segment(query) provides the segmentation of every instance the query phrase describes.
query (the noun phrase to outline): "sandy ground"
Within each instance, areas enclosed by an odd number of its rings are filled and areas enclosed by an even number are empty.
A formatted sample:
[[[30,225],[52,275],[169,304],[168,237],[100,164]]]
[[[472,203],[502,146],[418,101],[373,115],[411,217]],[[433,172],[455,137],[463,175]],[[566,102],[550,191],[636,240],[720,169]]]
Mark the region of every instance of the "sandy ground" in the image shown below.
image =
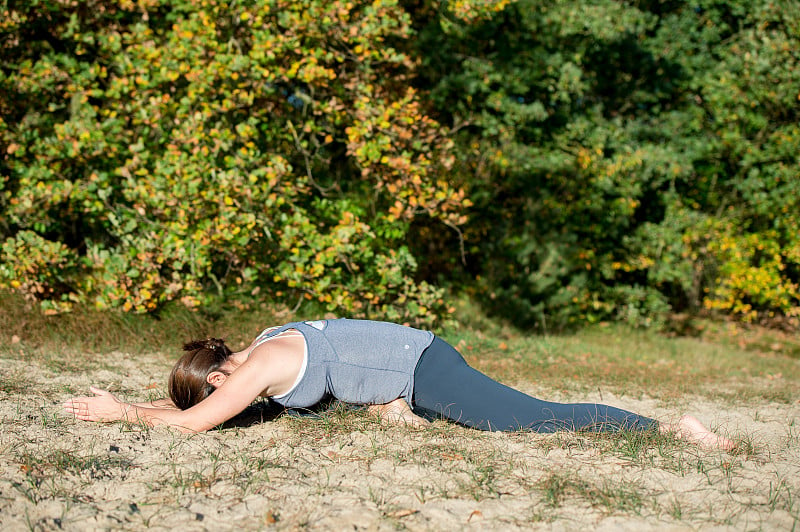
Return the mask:
[[[382,426],[364,413],[336,411],[320,418],[282,418],[189,436],[168,429],[78,422],[61,413],[60,402],[93,383],[112,388],[128,399],[142,400],[162,391],[167,362],[155,358],[134,363],[124,354],[112,353],[94,370],[56,370],[34,363],[0,359],[0,530],[208,529],[419,530],[533,530],[787,530],[800,529],[800,403],[723,404],[701,398],[686,399],[683,404],[663,404],[652,399],[620,397],[601,391],[590,397],[555,396],[533,386],[522,386],[524,391],[557,400],[600,400],[668,421],[687,409],[723,432],[743,439],[748,452],[736,454],[701,450],[669,439],[561,434],[550,435],[484,433],[439,422],[420,430]]]

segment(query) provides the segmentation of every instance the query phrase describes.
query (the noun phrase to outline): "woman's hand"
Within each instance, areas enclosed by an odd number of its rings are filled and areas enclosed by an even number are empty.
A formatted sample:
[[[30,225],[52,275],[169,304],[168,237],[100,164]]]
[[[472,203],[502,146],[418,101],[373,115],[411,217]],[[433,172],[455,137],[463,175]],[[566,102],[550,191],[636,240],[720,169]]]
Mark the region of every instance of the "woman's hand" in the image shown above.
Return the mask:
[[[109,422],[120,421],[126,419],[127,410],[131,406],[121,401],[109,392],[95,387],[90,387],[90,391],[96,395],[77,397],[70,399],[63,404],[63,408],[68,414],[72,414],[75,418],[86,421],[105,422]]]

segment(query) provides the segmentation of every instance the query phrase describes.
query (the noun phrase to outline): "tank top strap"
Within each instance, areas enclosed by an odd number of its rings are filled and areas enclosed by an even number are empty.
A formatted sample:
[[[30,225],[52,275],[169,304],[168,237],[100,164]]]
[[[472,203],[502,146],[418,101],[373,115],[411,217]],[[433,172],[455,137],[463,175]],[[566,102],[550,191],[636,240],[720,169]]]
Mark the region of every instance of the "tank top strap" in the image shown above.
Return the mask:
[[[292,329],[296,329],[302,337],[304,336],[302,332],[297,329],[298,322],[291,322],[284,325],[268,327],[261,332],[256,338],[255,342],[248,352],[248,358],[254,349],[270,340],[275,338]]]

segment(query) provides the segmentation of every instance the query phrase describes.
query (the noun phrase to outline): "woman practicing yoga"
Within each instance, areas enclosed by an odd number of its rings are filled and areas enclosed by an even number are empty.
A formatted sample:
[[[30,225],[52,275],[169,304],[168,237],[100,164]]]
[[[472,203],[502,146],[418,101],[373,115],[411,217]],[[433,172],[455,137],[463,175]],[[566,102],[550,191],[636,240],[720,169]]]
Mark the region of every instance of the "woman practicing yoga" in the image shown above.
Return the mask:
[[[589,403],[566,404],[542,401],[503,385],[470,367],[455,349],[432,333],[391,323],[361,320],[338,319],[289,323],[263,331],[246,349],[234,353],[219,339],[194,341],[184,346],[185,353],[172,370],[169,379],[170,398],[146,403],[124,403],[107,391],[91,387],[93,396],[77,397],[64,402],[65,410],[80,420],[142,422],[148,425],[168,424],[184,432],[197,432],[212,428],[242,412],[258,397],[267,397],[287,408],[307,408],[331,397],[346,403],[365,405],[383,420],[417,426],[441,418],[481,430],[551,432],[563,430],[613,431],[618,430],[674,432],[677,437],[711,448],[732,449],[733,442],[710,431],[692,416],[684,416],[675,424],[665,424],[615,407]]]

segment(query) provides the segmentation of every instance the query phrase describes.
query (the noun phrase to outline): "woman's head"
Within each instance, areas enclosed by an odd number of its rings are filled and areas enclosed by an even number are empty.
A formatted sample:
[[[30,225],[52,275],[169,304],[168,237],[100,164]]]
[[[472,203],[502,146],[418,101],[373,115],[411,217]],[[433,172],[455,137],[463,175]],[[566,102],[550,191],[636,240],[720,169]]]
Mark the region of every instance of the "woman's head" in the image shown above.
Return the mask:
[[[168,385],[170,397],[174,404],[182,410],[187,409],[205,399],[216,387],[213,377],[221,373],[227,376],[230,372],[222,368],[233,353],[225,344],[223,339],[210,338],[205,340],[196,340],[183,345],[184,354],[175,365],[170,373]]]

